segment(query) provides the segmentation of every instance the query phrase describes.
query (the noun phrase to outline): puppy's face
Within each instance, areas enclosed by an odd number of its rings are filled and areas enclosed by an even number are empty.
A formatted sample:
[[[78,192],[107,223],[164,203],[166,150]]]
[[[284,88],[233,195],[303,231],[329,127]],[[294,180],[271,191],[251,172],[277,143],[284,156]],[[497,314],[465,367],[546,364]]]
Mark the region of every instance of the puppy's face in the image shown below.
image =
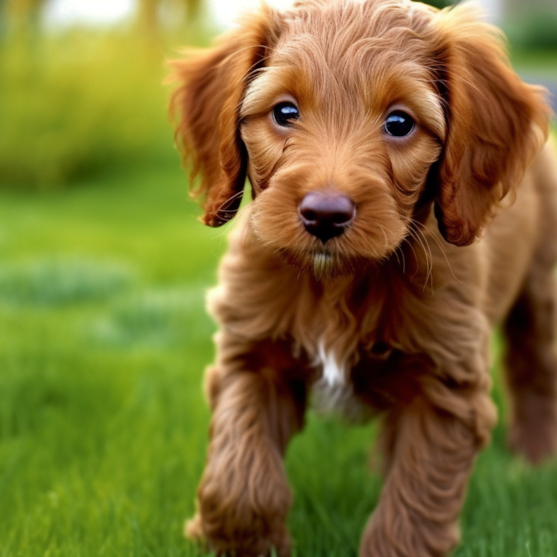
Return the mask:
[[[351,269],[362,260],[378,262],[390,256],[414,230],[416,213],[434,205],[441,232],[448,242],[463,246],[473,241],[499,200],[516,184],[547,132],[547,110],[540,91],[523,83],[509,67],[493,28],[478,22],[468,7],[441,12],[409,0],[308,0],[289,12],[279,13],[265,7],[206,53],[174,64],[180,85],[173,97],[172,108],[179,113],[177,136],[184,149],[185,159],[204,177],[197,191],[206,194],[204,222],[214,227],[223,224],[237,212],[246,176],[251,182],[254,199],[249,222],[257,238],[293,263],[323,275]]]
[[[342,19],[334,10],[320,14],[318,22],[295,20],[287,22],[280,39],[247,88],[240,110],[241,137],[248,154],[248,173],[255,195],[251,216],[252,228],[262,241],[298,264],[315,269],[318,273],[337,272],[350,268],[355,260],[380,260],[391,255],[409,233],[416,204],[423,195],[429,170],[440,155],[445,135],[445,119],[442,102],[427,66],[427,51],[407,26],[396,28],[397,16],[375,22],[362,18],[361,7],[353,4]]]

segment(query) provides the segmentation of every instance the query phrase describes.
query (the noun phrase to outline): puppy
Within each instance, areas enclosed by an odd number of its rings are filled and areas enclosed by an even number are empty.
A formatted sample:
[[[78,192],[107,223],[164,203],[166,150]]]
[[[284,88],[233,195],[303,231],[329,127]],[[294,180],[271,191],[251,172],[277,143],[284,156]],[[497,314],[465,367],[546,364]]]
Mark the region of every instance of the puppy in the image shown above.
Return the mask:
[[[555,454],[557,445],[554,266],[557,256],[557,172],[552,149],[546,145],[549,111],[540,88],[526,85],[510,68],[497,30],[481,21],[469,6],[440,11],[408,0],[305,0],[284,13],[264,6],[210,49],[174,63],[174,77],[179,83],[171,102],[184,159],[201,178],[193,192],[203,198],[204,224],[220,227],[237,213],[247,176],[254,201],[243,210],[220,268],[219,286],[209,295],[209,308],[219,325],[216,364],[207,370],[206,389],[212,412],[208,459],[198,492],[198,513],[186,528],[190,537],[205,540],[216,553],[240,556],[289,555],[290,542],[285,523],[292,500],[282,461],[289,439],[302,428],[309,397],[358,419],[381,415],[380,445],[385,466],[385,482],[378,505],[362,535],[360,557],[437,557],[447,555],[458,541],[457,521],[476,454],[487,444],[497,415],[490,399],[489,354],[490,328],[501,323],[507,336],[507,383],[512,402],[510,447],[535,464]]]

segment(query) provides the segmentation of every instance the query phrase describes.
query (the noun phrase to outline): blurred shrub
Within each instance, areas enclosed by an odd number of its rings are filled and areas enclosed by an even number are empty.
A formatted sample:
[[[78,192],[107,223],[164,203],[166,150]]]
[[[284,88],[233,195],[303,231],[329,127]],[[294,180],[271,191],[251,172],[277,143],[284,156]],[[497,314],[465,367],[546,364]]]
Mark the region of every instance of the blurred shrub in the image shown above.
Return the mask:
[[[114,165],[131,164],[163,156],[172,150],[172,133],[166,119],[166,92],[161,84],[165,72],[161,50],[144,41],[113,33],[109,35],[89,30],[74,29],[63,35],[44,35],[29,41],[7,40],[0,48],[0,184],[45,188],[61,186]]]
[[[113,262],[77,259],[44,258],[37,260],[4,266],[0,270],[0,302],[14,306],[52,307],[103,300],[128,288],[135,278],[133,270],[118,262]]]
[[[520,20],[509,23],[507,31],[510,39],[513,44],[520,48],[527,49],[546,50],[553,50],[557,51],[557,10],[544,10],[538,9],[521,15]]]
[[[110,306],[104,314],[90,329],[88,336],[98,344],[113,348],[150,347],[164,347],[181,344],[186,340],[209,338],[213,331],[209,320],[200,320],[199,316],[203,310],[203,288],[190,284],[184,287],[179,287],[169,290],[149,290],[135,293],[129,296],[121,298],[118,302]]]

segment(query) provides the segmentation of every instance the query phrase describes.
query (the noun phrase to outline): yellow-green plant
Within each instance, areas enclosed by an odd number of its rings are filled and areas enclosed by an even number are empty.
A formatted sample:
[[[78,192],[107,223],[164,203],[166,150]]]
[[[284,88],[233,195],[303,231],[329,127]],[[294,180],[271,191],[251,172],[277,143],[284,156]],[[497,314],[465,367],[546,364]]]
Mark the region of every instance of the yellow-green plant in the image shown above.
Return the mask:
[[[166,119],[166,92],[161,85],[165,71],[161,50],[150,51],[145,43],[133,40],[127,34],[105,34],[77,29],[64,35],[43,36],[34,48],[14,42],[0,51],[0,185],[11,184],[45,188],[63,185],[120,163],[135,164],[158,156],[172,149],[172,134]]]
[[[121,164],[138,164],[168,155],[172,150],[172,133],[166,117],[167,91],[161,86],[166,73],[164,43],[177,45],[201,41],[205,19],[197,18],[202,0],[136,0],[136,12],[120,27],[98,29],[74,27],[65,31],[45,29],[40,26],[42,10],[50,0],[0,0],[0,59],[0,187],[8,185],[44,189],[62,186]]]

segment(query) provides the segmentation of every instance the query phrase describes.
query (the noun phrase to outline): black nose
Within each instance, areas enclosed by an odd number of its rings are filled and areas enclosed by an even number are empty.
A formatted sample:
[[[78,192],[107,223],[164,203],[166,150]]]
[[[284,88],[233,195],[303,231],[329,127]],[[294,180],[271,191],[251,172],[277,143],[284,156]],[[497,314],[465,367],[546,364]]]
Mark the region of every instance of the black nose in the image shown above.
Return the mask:
[[[347,226],[353,221],[355,214],[355,206],[352,200],[346,196],[341,194],[317,192],[311,192],[306,194],[299,206],[299,215],[306,230],[313,235],[325,243],[332,238],[342,234]]]

